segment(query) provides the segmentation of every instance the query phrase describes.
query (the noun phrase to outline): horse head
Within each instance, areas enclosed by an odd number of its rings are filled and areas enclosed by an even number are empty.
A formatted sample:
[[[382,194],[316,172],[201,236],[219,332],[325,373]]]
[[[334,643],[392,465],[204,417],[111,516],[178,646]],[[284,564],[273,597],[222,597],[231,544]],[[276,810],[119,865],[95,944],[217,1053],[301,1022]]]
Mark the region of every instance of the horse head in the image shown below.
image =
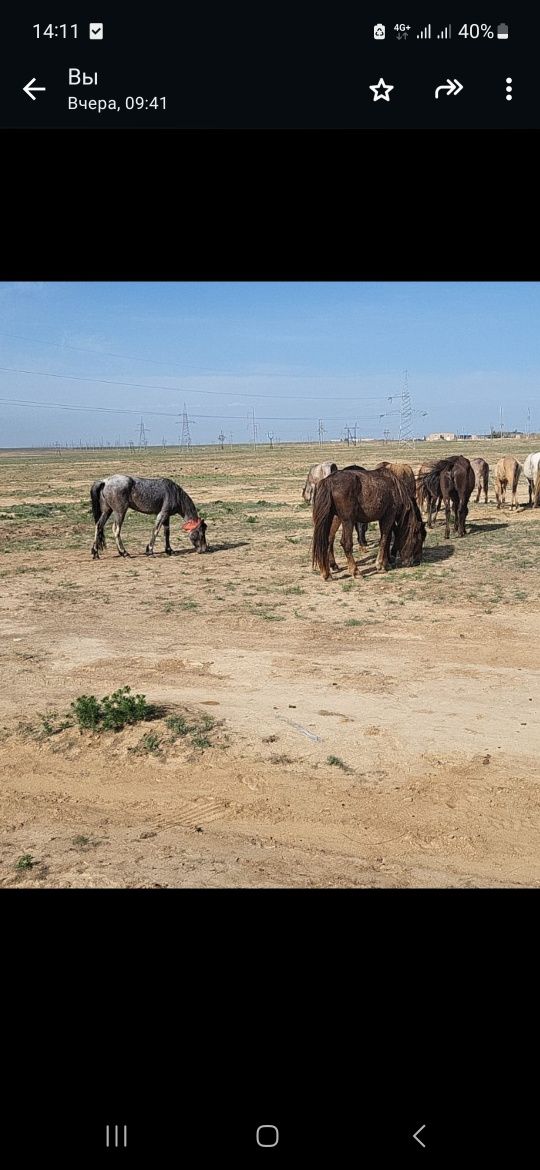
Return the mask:
[[[182,525],[182,529],[188,533],[191,542],[198,553],[204,553],[208,551],[206,539],[206,530],[207,526],[205,522],[202,518],[198,517],[197,519],[188,520]]]

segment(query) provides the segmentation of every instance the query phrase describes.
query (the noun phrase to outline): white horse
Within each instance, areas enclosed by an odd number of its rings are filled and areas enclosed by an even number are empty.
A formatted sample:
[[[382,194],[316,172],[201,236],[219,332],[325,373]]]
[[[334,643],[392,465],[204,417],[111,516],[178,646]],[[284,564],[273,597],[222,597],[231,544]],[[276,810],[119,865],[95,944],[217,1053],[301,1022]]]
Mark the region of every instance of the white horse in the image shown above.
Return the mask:
[[[534,507],[540,507],[540,452],[528,454],[523,465],[524,474],[528,481],[529,493],[529,505],[532,506],[534,496]]]

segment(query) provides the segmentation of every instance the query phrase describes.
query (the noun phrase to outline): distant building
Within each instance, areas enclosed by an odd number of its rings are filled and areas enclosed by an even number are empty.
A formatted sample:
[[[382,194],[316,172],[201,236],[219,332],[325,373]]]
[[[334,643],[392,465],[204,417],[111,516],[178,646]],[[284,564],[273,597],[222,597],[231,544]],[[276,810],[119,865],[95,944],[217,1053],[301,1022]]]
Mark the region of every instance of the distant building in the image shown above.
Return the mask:
[[[427,441],[438,441],[442,440],[449,441],[455,441],[458,437],[455,433],[451,432],[445,432],[443,433],[432,433],[427,436]]]

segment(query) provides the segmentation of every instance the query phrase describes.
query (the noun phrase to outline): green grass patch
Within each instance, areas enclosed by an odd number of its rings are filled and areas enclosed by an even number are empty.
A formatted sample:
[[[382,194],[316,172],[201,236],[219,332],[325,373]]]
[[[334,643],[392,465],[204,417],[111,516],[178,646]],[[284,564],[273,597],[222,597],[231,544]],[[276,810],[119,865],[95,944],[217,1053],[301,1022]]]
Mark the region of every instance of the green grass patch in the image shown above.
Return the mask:
[[[189,720],[183,715],[172,715],[166,721],[166,725],[169,730],[171,743],[180,738],[190,737],[191,745],[201,751],[213,746],[209,733],[215,728],[215,721],[213,717],[207,714],[203,714]]]

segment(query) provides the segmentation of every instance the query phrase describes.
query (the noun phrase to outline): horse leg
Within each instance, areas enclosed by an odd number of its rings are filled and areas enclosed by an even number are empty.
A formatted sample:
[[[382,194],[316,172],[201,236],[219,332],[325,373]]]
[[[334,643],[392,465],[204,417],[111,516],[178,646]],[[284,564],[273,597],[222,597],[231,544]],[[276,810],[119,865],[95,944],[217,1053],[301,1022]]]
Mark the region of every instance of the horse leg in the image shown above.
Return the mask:
[[[380,536],[379,547],[375,565],[376,571],[388,571],[389,565],[389,548],[393,530],[395,518],[395,513],[391,511],[390,515],[386,515],[380,519],[379,523],[380,529]]]
[[[367,541],[366,537],[367,529],[367,524],[356,522],[355,525],[359,548],[367,549]]]
[[[475,503],[479,503],[482,488],[481,481],[479,481],[477,495]]]
[[[484,482],[484,486],[485,504],[486,506],[488,503],[488,482],[487,477]]]
[[[339,567],[336,563],[334,551],[334,542],[335,536],[340,526],[341,522],[338,516],[335,516],[332,522],[329,537],[329,565],[331,570],[338,571]]]
[[[146,547],[146,555],[153,555],[155,541],[162,525],[167,517],[167,513],[162,508],[156,519],[150,540]]]
[[[123,557],[127,557],[129,556],[121,538],[121,529],[125,516],[126,512],[121,513],[114,511],[113,529],[113,533],[118,551],[119,555]]]
[[[428,495],[427,500],[427,519],[426,523],[428,528],[432,528],[433,524],[432,523],[432,512],[433,500],[431,496],[432,495]]]
[[[451,503],[449,497],[444,498],[445,514],[445,539],[449,539],[450,533],[450,525]]]
[[[346,557],[350,575],[355,578],[358,574],[358,568],[353,555],[353,525],[352,521],[348,521],[342,520],[342,534],[340,542],[343,548]]]
[[[170,543],[170,520],[167,516],[163,523],[165,540],[165,553],[168,555],[172,555],[172,549]]]
[[[94,559],[99,559],[99,555],[100,537],[101,537],[106,523],[112,512],[111,508],[107,507],[102,513],[100,518],[95,527],[95,537],[91,552]]]

